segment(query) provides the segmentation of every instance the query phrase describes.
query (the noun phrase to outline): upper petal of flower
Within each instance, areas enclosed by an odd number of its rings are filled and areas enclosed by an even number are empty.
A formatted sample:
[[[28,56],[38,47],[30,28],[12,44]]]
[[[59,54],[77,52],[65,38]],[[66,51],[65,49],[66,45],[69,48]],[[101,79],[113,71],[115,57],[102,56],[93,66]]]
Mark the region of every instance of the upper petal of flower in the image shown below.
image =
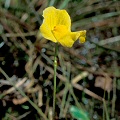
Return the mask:
[[[71,21],[70,17],[66,11],[67,10],[60,10],[53,7],[49,7],[47,8],[43,11],[43,15],[44,19],[42,24],[40,28],[40,31],[44,38],[45,37],[47,39],[48,39],[54,42],[57,42],[57,40],[53,34],[52,31],[53,31],[55,26],[60,25],[65,25],[68,31],[70,31],[71,25]]]

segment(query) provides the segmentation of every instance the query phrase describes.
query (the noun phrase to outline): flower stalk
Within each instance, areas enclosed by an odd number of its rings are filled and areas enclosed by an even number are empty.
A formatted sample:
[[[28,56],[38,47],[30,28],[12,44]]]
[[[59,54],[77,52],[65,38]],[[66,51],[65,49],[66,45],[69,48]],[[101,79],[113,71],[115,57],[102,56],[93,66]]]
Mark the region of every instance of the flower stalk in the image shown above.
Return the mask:
[[[57,71],[56,73],[57,69],[57,62],[58,48],[58,43],[55,44],[55,48],[54,61],[54,85],[53,98],[53,118],[55,115],[55,111],[56,97],[56,75]]]

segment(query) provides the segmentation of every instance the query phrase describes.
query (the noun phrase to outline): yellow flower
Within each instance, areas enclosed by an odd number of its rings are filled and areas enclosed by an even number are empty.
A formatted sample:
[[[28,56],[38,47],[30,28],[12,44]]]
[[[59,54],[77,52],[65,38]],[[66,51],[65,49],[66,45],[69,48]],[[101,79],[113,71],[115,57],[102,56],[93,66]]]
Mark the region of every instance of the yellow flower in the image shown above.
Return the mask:
[[[71,20],[69,15],[66,10],[61,10],[57,9],[54,7],[50,7],[46,8],[43,12],[43,16],[44,18],[42,25],[40,27],[40,31],[43,37],[47,39],[51,40],[51,41],[56,43],[57,42],[61,44],[63,46],[68,47],[72,47],[72,46],[77,39],[80,39],[80,42],[85,42],[86,32],[86,30],[74,32],[71,32]]]

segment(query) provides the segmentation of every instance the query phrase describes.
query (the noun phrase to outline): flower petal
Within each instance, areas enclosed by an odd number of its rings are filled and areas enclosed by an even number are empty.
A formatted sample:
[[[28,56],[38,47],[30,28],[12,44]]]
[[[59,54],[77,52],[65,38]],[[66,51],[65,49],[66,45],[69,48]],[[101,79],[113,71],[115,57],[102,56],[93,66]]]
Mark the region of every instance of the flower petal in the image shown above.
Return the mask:
[[[80,32],[71,32],[71,36],[74,42],[75,41],[79,38],[80,35]]]
[[[85,37],[80,37],[79,39],[81,40],[78,40],[82,43],[86,42],[85,41]]]
[[[52,31],[51,30],[48,25],[43,23],[40,28],[40,31],[43,37],[47,39],[52,41],[53,42],[57,42],[57,41],[53,35]]]
[[[40,27],[40,31],[44,38],[48,39],[54,42],[58,42],[57,41],[53,35],[52,31],[54,27],[56,24],[56,15],[55,10],[57,10],[53,7],[49,7],[47,8],[43,11],[43,15],[44,19],[42,25]]]
[[[85,37],[83,36],[83,33],[85,35],[84,33],[85,33],[85,31],[71,32],[68,31],[68,32],[65,32],[65,30],[64,29],[62,29],[62,32],[63,32],[67,34],[64,34],[64,36],[63,37],[58,37],[59,38],[58,41],[62,46],[65,46],[65,47],[72,47],[75,41],[80,37],[80,39],[83,38],[85,42]],[[60,36],[60,35],[57,35]],[[61,32],[59,31],[61,33]],[[60,29],[59,29],[60,30]],[[80,36],[81,36],[81,37]]]
[[[79,40],[81,43],[84,43],[86,38],[86,30],[81,31],[78,33],[80,33]]]
[[[58,42],[62,45],[67,47],[71,47],[73,45],[74,41],[72,38],[70,30],[69,32],[67,28],[65,25],[58,25],[54,27],[53,33]],[[79,36],[78,35],[78,37],[79,37]]]
[[[69,15],[66,10],[62,10],[56,9],[57,10],[56,14],[57,12],[57,25],[65,25],[68,31],[72,30],[71,29],[71,20]]]
[[[57,13],[57,9],[53,7],[49,7],[47,8],[43,11],[43,15],[44,19],[43,24],[47,25],[47,28],[48,26],[50,30],[53,30],[54,26],[58,25],[57,24],[57,18],[58,20],[57,16],[58,18]]]
[[[52,32],[52,30],[53,30],[55,26],[60,25],[65,25],[68,31],[70,31],[71,25],[71,21],[70,17],[66,11],[67,10],[60,10],[53,7],[50,7],[46,8],[43,12],[43,16],[44,18],[43,23],[40,28],[40,31],[44,38],[45,37],[47,39],[48,39],[54,42],[58,42],[57,41]]]
[[[74,41],[69,33],[68,35],[67,35],[57,41],[63,46],[66,47],[72,47],[74,43]]]
[[[59,25],[55,26],[52,32],[57,41],[65,36],[69,33],[71,33],[66,29],[68,28],[64,25]]]

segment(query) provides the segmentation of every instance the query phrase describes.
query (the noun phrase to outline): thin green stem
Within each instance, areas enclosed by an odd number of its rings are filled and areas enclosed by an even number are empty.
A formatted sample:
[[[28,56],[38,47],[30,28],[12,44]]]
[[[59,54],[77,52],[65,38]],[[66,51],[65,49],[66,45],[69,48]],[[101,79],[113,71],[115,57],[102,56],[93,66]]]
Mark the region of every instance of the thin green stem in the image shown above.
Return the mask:
[[[108,111],[105,100],[103,98],[103,103],[106,115],[106,120],[110,120],[108,113]]]
[[[77,107],[81,109],[83,109],[81,105],[78,101],[74,93],[72,86],[70,86],[70,92],[73,97],[73,98],[75,101]]]
[[[105,120],[105,107],[103,107],[103,120]],[[104,92],[103,98],[105,99],[105,94],[106,96],[105,91],[105,89]]]
[[[114,78],[113,81],[113,92],[112,105],[112,115],[111,113],[112,117],[115,117],[115,108],[116,96],[116,78]]]
[[[56,76],[57,66],[57,62],[58,48],[58,43],[55,44],[55,49],[54,62],[54,86],[53,99],[53,118],[55,115],[55,110],[56,96]]]
[[[107,105],[108,111],[108,115],[110,118],[110,108],[111,110],[110,105],[110,91],[108,91],[108,101]]]
[[[50,0],[49,6],[53,6],[55,4],[55,0]]]
[[[61,3],[59,9],[61,9],[65,8],[70,0],[65,0],[65,1]]]
[[[71,96],[71,93],[69,91],[68,97],[66,101],[66,103],[63,111],[64,115],[65,117],[67,113],[69,108]]]
[[[63,111],[65,104],[67,95],[68,89],[68,82],[66,82],[64,92],[61,105],[59,118],[62,118],[63,116]]]

